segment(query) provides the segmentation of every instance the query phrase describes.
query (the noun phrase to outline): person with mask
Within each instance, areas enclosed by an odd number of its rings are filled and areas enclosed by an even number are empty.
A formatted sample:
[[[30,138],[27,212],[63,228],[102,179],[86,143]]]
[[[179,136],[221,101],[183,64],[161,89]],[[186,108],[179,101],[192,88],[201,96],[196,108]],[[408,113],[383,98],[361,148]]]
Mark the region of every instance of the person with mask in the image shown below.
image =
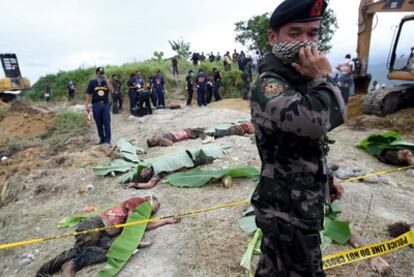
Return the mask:
[[[113,88],[110,82],[108,82],[103,67],[98,67],[96,70],[96,79],[90,81],[87,88],[86,93],[86,111],[88,115],[91,112],[90,103],[92,104],[92,111],[94,120],[96,124],[97,129],[100,140],[99,139],[99,144],[111,144],[111,135],[110,114],[109,93],[113,93]]]
[[[220,94],[220,89],[222,77],[221,73],[217,68],[213,68],[213,76],[214,80],[213,85],[213,92],[215,100],[215,101],[219,101],[223,99],[222,98]]]
[[[119,77],[117,74],[113,74],[111,77],[111,83],[114,89],[114,93],[112,95],[112,102],[113,108],[112,106],[112,111],[114,114],[119,113],[122,109],[123,100],[122,99],[122,93],[121,89],[122,85],[121,80],[120,82]]]
[[[285,0],[272,13],[269,23],[268,41],[273,51],[265,56],[259,67],[259,77],[252,88],[251,105],[252,122],[256,131],[256,141],[262,164],[259,182],[253,194],[251,201],[255,209],[257,226],[262,229],[264,235],[261,246],[261,256],[256,272],[256,276],[325,276],[322,266],[319,231],[323,229],[324,211],[324,204],[331,199],[340,199],[343,193],[343,187],[332,178],[326,162],[326,157],[328,150],[326,133],[344,123],[347,109],[340,90],[331,79],[332,68],[326,56],[318,51],[317,47],[321,25],[321,19],[328,4],[323,0]]]

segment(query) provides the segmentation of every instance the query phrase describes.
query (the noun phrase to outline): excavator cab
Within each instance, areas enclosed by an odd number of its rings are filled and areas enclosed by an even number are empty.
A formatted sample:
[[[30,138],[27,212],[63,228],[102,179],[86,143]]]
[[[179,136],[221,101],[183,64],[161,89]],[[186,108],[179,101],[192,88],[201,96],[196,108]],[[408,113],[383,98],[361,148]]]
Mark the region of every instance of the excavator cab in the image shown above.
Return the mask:
[[[30,89],[30,82],[28,79],[21,76],[20,68],[17,59],[16,54],[0,54],[0,58],[3,69],[4,70],[5,78],[0,78],[0,99],[5,100],[3,101],[8,101],[15,98],[18,93],[23,90]]]
[[[368,72],[370,46],[372,30],[374,29],[373,20],[376,13],[381,13],[414,12],[414,0],[361,0],[359,11],[357,52],[357,57],[353,74],[355,89],[357,94],[367,94],[364,100],[363,105],[365,113],[383,116],[397,111],[405,107],[414,106],[414,83],[408,82],[400,85],[373,90],[368,89],[371,80],[371,76]],[[414,51],[414,43],[412,34],[414,29],[414,14],[410,14],[402,19],[397,33],[388,64],[388,79],[402,81],[414,81],[413,67]]]
[[[413,35],[412,30],[414,30],[414,15],[410,15],[403,18],[400,24],[399,28],[392,51],[388,67],[389,71],[388,78],[391,80],[395,80],[414,81],[414,39]]]

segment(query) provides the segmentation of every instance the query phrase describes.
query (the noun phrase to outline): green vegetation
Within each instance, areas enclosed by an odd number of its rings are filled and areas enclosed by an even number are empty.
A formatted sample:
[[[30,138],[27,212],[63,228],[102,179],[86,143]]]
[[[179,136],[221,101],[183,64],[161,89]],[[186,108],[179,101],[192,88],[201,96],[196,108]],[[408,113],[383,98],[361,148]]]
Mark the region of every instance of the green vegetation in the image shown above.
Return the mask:
[[[130,74],[139,71],[144,80],[148,80],[150,76],[154,75],[157,70],[161,70],[166,82],[167,100],[171,91],[185,92],[185,77],[191,68],[197,73],[199,67],[194,68],[191,63],[181,58],[178,65],[181,74],[179,79],[173,77],[170,72],[171,68],[171,60],[159,60],[155,59],[136,63],[130,63],[119,66],[105,66],[106,75],[109,77],[113,74],[118,74],[123,85],[122,90],[125,95],[127,91],[126,83],[129,78]],[[26,97],[34,101],[44,100],[44,92],[45,80],[49,80],[51,87],[52,96],[51,101],[58,101],[65,100],[67,96],[67,84],[71,79],[77,86],[76,98],[83,99],[89,80],[95,78],[95,68],[81,69],[82,68],[70,71],[61,71],[56,74],[50,74],[40,78],[33,86],[31,90],[24,93]],[[235,65],[230,72],[224,72],[224,68],[222,62],[213,62],[215,63],[203,62],[200,67],[209,75],[212,75],[212,68],[217,67],[223,74],[222,87],[221,92],[224,98],[230,98],[239,97],[243,82],[241,78],[241,73]]]
[[[268,34],[270,14],[267,13],[255,16],[245,21],[235,22],[235,34],[236,32],[235,40],[239,42],[243,45],[249,48],[249,50],[254,51],[259,50],[263,54],[271,51],[267,38]],[[319,41],[319,50],[325,53],[329,52],[332,46],[330,42],[335,32],[338,28],[337,18],[333,10],[328,7],[322,19]]]

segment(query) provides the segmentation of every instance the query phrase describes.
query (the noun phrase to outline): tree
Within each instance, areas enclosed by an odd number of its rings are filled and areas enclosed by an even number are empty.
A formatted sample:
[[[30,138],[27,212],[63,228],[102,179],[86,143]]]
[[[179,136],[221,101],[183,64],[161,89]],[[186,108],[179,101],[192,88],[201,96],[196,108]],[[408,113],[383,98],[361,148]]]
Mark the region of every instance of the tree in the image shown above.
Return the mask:
[[[235,34],[236,32],[235,40],[248,48],[249,50],[254,51],[258,50],[263,54],[271,51],[267,38],[269,21],[270,16],[269,13],[265,13],[265,14],[254,16],[248,20],[235,23]],[[328,53],[332,46],[330,42],[335,32],[338,28],[337,19],[333,10],[328,8],[323,17],[321,23],[321,29],[319,41],[319,50],[325,53]]]
[[[155,51],[153,52],[154,58],[152,59],[159,61],[161,61],[162,60],[164,56],[164,52],[160,51],[160,52]]]
[[[184,42],[182,38],[180,39],[182,40],[172,41],[168,41],[171,46],[172,50],[176,52],[179,56],[185,59],[187,59],[189,58],[191,54],[190,47],[190,43],[188,42],[189,43]]]

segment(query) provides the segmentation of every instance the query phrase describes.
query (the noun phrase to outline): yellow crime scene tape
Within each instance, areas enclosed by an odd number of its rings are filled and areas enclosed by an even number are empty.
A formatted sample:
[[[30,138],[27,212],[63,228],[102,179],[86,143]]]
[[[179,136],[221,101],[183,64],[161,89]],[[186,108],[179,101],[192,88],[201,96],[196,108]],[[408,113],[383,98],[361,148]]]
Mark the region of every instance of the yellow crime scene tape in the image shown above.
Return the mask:
[[[395,239],[388,241],[368,246],[327,256],[323,258],[324,269],[327,269],[351,263],[381,255],[396,250],[414,243],[414,230]],[[250,203],[250,199],[241,201],[224,204],[181,213],[139,221],[92,229],[79,232],[75,232],[54,236],[18,242],[5,244],[0,245],[0,250],[8,249],[23,246],[44,242],[52,240],[56,240],[71,237],[104,231],[110,229],[117,229],[142,224],[159,221],[165,219],[176,217],[183,217],[224,208],[237,206]],[[350,178],[340,182],[354,182],[368,177],[384,175],[409,169],[414,167],[413,165],[374,173],[358,177]]]
[[[365,259],[376,257],[387,253],[392,252],[407,246],[414,244],[414,230],[412,230],[394,239],[370,245],[347,251],[326,256],[322,258],[323,263],[323,267],[325,270],[364,260]]]

